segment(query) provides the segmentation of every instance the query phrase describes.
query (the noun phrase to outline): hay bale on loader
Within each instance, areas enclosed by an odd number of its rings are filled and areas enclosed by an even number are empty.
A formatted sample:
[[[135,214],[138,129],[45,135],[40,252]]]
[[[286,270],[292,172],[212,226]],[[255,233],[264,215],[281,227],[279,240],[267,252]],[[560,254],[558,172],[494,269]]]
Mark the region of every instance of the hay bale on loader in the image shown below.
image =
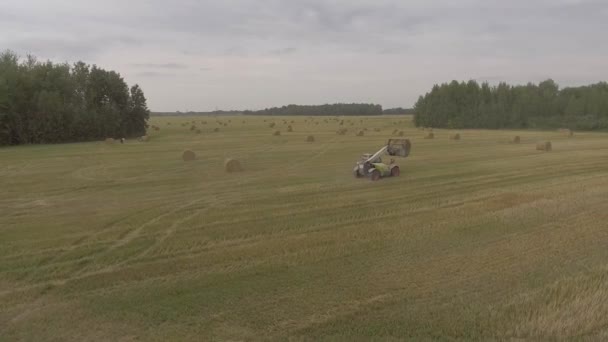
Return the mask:
[[[273,136],[280,136],[281,134],[281,132],[277,130],[277,132],[276,130],[273,134]]]
[[[550,151],[552,150],[552,143],[549,141],[545,141],[547,142],[538,142],[536,148],[536,150],[549,152]]]
[[[450,140],[460,140],[461,138],[460,134],[459,133],[455,133],[457,134],[450,135]]]
[[[229,158],[225,160],[224,165],[225,171],[229,173],[235,172],[239,172],[243,171],[241,164],[238,160],[230,158]]]
[[[424,138],[425,139],[434,139],[434,137],[435,137],[433,132],[429,132]]]
[[[314,136],[310,135],[308,137],[307,135],[306,142],[314,142],[315,140]]]
[[[182,153],[182,157],[183,161],[191,161],[195,160],[196,156],[194,152],[190,150],[186,150]]]

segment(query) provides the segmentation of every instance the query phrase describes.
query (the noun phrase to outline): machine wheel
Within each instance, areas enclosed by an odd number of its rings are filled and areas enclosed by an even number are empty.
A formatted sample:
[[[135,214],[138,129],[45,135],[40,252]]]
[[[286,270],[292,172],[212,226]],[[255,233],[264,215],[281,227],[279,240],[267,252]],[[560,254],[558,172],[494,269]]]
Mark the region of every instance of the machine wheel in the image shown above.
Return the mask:
[[[391,169],[391,176],[394,177],[398,177],[400,174],[400,170],[398,166],[396,166]]]
[[[379,170],[374,169],[371,174],[371,179],[372,181],[376,181],[380,179],[381,175]]]

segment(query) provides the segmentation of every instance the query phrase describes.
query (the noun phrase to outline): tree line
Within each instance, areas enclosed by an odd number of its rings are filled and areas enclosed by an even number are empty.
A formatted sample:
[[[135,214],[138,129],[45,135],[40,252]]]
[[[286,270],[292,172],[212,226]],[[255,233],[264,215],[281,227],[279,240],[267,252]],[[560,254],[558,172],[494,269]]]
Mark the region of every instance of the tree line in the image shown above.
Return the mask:
[[[69,142],[96,140],[109,137],[132,137],[145,135],[149,113],[144,93],[137,84],[130,88],[119,74],[80,62],[73,64],[55,64],[49,61],[41,62],[31,55],[22,60],[15,54],[7,51],[0,54],[0,145],[10,145]]]
[[[491,129],[510,128],[537,128],[541,129],[558,128],[566,128],[582,130],[608,129],[608,83],[602,82],[588,86],[560,88],[553,80],[547,80],[540,83],[513,86],[503,83],[491,87],[488,83],[479,84],[475,81],[463,82],[454,81],[434,86],[430,92],[419,98],[414,108],[414,121],[417,126],[444,128],[487,128]]]
[[[291,104],[286,106],[269,108],[255,111],[247,110],[242,113],[245,115],[259,115],[282,116],[298,115],[309,116],[334,116],[379,115],[383,114],[382,106],[374,104],[360,104],[354,103],[350,104],[339,103],[335,104],[313,105],[295,105]]]

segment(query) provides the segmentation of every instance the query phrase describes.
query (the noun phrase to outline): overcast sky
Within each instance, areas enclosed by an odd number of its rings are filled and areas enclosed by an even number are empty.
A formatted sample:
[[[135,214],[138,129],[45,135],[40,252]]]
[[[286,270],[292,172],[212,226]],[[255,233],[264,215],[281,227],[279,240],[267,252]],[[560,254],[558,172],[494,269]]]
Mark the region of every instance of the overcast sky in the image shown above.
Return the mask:
[[[608,79],[608,1],[578,0],[334,0],[201,0],[107,0],[103,1],[71,0],[0,0],[0,49],[10,49],[21,55],[31,53],[42,59],[64,62],[83,61],[120,72],[130,85],[137,83],[144,89],[150,109],[159,111],[261,108],[289,104],[313,104],[343,102],[373,102],[388,107],[411,107],[419,95],[429,90],[432,85],[454,79],[522,83],[553,78],[562,86],[584,84]]]

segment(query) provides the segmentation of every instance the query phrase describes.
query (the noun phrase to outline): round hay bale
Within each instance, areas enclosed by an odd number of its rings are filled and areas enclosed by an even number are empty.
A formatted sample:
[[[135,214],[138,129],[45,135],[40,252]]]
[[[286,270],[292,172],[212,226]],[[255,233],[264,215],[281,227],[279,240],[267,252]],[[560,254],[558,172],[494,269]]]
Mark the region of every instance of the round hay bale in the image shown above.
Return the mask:
[[[104,140],[106,144],[112,144],[114,143],[114,139],[112,138],[107,138]]]
[[[229,125],[226,123],[222,124],[226,127]]]
[[[183,161],[191,161],[195,160],[196,156],[194,152],[190,150],[187,150],[183,152],[182,157]]]
[[[343,128],[339,129],[336,133],[339,135],[344,135],[346,134],[348,130],[346,128]]]
[[[269,126],[269,128],[273,128],[277,125],[275,123],[271,123],[267,126]]]
[[[512,141],[512,143],[518,144],[522,141],[521,140],[520,136],[515,136]]]
[[[460,134],[458,133],[451,135],[450,138],[452,140],[460,140],[461,138]]]
[[[433,132],[429,132],[425,137],[425,139],[434,139],[434,134]]]
[[[287,132],[293,132],[293,129],[291,125],[290,124],[287,128]]]
[[[213,132],[218,132],[221,130],[218,128],[214,128]]]
[[[364,132],[365,131],[361,130],[355,135],[358,136],[364,136]]]
[[[393,129],[392,135],[395,135],[399,132],[398,131],[396,128],[394,131]]]
[[[199,129],[197,129],[195,133],[197,134],[201,134],[203,132]]]
[[[381,129],[379,128],[374,128],[374,131],[377,132],[381,132]]]
[[[149,139],[150,138],[146,135],[142,136],[139,139],[140,142],[147,142]]]
[[[310,135],[308,137],[307,135],[306,142],[314,142],[315,140],[314,136]]]
[[[156,131],[160,131],[160,128],[158,127],[154,127],[155,132]]]
[[[341,126],[344,125],[344,120],[340,121],[339,125]]]
[[[195,125],[192,125],[190,128],[191,131],[195,131],[197,129]]]
[[[241,164],[238,160],[230,158],[227,158],[224,163],[225,171],[230,173],[243,171]]]
[[[403,131],[399,131],[398,136],[403,137],[405,135]]]
[[[536,150],[543,151],[547,151],[547,152],[552,150],[552,145],[550,141],[545,141],[547,142],[541,142],[537,143]]]
[[[280,136],[281,134],[281,132],[277,130],[277,132],[276,130],[273,134],[273,136]]]
[[[203,121],[205,120],[201,121],[201,124],[206,125],[207,123],[207,121]]]

